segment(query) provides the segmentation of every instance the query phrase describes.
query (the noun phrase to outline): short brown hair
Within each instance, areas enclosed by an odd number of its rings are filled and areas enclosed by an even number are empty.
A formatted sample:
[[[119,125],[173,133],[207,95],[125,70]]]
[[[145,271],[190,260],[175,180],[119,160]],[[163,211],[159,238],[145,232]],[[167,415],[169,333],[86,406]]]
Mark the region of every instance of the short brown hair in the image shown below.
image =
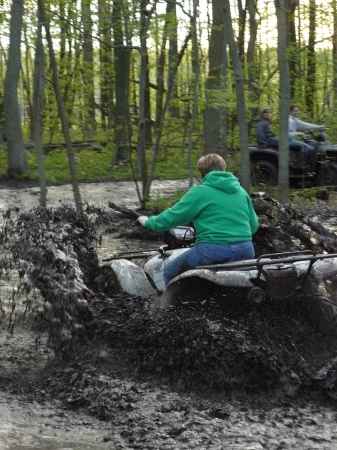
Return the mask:
[[[204,178],[206,174],[212,171],[225,171],[226,167],[226,162],[220,155],[213,153],[202,156],[197,163],[197,167],[202,177],[203,178]]]
[[[263,114],[269,112],[270,112],[270,108],[269,107],[265,107],[261,109],[260,112],[260,117],[263,117]]]

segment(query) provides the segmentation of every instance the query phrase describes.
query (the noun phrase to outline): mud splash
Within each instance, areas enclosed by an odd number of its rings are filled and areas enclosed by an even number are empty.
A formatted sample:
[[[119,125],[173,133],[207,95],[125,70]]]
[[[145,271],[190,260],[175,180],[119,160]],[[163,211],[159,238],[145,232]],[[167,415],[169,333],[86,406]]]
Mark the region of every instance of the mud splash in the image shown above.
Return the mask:
[[[15,217],[15,211],[7,214],[1,237],[3,251],[9,256],[1,258],[2,278],[8,284],[10,270],[18,269],[18,285],[10,303],[5,306],[6,317],[4,321],[10,329],[14,319],[9,317],[11,307],[17,311],[17,321],[24,316],[29,319],[26,325],[47,338],[48,358],[27,378],[39,392],[44,391],[71,409],[84,409],[120,428],[124,444],[118,443],[115,435],[110,437],[116,448],[156,448],[162,438],[169,449],[173,442],[181,448],[196,448],[240,441],[239,435],[230,437],[223,429],[216,431],[216,420],[221,420],[240,433],[239,428],[234,426],[240,416],[253,423],[259,421],[257,410],[267,410],[271,417],[279,413],[269,411],[276,406],[293,405],[295,421],[310,420],[310,413],[300,410],[310,397],[331,402],[336,398],[336,335],[318,327],[313,331],[312,319],[303,312],[309,306],[299,303],[291,307],[280,305],[272,310],[251,311],[240,321],[226,319],[214,320],[199,311],[171,308],[166,311],[154,311],[149,301],[117,292],[114,287],[102,282],[97,251],[102,235],[108,232],[116,238],[125,239],[132,245],[132,238],[155,239],[153,234],[144,235],[131,221],[118,213],[88,206],[81,216],[71,208],[38,209]],[[240,412],[235,407],[235,398],[243,398],[250,403],[249,410]],[[17,300],[21,292],[24,302],[20,309]],[[210,433],[199,433],[204,426],[209,427]],[[18,379],[17,386],[33,395],[30,389],[23,388]],[[290,412],[283,422],[292,421]],[[154,414],[153,404],[157,404],[157,415]],[[4,373],[1,385],[6,386]],[[248,433],[243,440],[247,445]]]

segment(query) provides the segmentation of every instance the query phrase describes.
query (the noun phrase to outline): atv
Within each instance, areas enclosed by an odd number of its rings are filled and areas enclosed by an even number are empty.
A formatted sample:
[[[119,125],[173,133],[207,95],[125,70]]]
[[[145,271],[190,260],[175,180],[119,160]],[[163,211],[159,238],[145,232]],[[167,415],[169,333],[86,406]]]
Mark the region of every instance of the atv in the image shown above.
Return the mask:
[[[164,234],[163,238],[165,245],[145,251],[124,252],[104,258],[99,283],[102,290],[107,286],[115,292],[121,291],[151,300],[154,307],[167,309],[170,305],[192,307],[210,311],[214,306],[228,317],[237,317],[254,308],[271,307],[275,314],[275,305],[287,305],[300,301],[305,303],[305,310],[311,311],[311,316],[315,321],[322,313],[329,325],[323,325],[328,329],[333,328],[337,333],[337,304],[320,294],[320,283],[327,284],[334,292],[336,285],[334,278],[337,273],[337,254],[316,254],[309,250],[263,255],[255,259],[198,267],[183,273],[173,279],[165,286],[163,275],[165,265],[194,245],[195,237],[193,227],[177,227]]]
[[[314,148],[309,157],[305,157],[299,150],[289,149],[289,181],[308,186],[333,186],[337,185],[337,145],[329,143],[326,133],[321,131],[309,131],[302,140]],[[251,177],[252,185],[257,187],[277,185],[278,179],[278,163],[279,153],[277,148],[250,146]]]

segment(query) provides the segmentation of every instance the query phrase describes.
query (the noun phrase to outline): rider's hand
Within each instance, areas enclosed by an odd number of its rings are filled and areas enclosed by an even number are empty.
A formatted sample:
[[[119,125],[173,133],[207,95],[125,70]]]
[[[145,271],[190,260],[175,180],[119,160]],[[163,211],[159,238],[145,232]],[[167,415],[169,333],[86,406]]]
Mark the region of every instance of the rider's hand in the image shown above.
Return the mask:
[[[147,216],[139,216],[137,219],[137,220],[141,226],[142,225],[144,227],[145,227],[145,223],[148,218]]]

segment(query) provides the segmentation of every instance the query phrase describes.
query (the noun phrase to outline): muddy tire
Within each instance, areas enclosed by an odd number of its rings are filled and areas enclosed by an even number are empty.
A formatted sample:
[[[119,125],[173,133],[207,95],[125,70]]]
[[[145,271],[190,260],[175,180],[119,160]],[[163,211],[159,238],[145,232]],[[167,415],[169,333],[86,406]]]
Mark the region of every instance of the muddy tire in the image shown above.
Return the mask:
[[[301,291],[301,295],[305,295],[318,294],[319,284],[315,277],[311,274],[307,275],[309,276],[304,275],[300,276],[298,280],[302,285]]]
[[[257,161],[253,163],[252,167],[251,178],[252,185],[256,187],[269,187],[277,185],[278,177],[278,170],[275,164],[268,161],[264,161],[260,160],[262,161]]]
[[[320,333],[327,335],[333,336],[337,336],[337,304],[333,301],[324,296],[315,294],[305,296],[302,300],[303,314],[308,321],[312,326],[314,330]]]
[[[119,282],[118,284],[117,278],[113,270],[108,266],[102,266],[101,269],[100,274],[96,277],[95,281],[97,285],[97,290],[102,293],[108,296],[111,296],[120,292]]]

